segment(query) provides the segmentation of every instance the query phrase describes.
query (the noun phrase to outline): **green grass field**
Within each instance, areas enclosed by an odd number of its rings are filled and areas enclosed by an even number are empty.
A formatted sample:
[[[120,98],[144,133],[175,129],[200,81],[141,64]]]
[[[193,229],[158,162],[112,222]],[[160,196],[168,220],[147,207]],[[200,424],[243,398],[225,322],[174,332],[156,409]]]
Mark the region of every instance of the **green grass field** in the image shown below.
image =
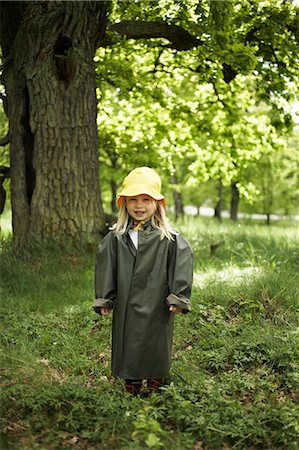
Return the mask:
[[[122,382],[110,377],[110,351],[111,317],[99,317],[92,312],[94,252],[74,256],[66,255],[57,248],[35,247],[32,254],[13,255],[9,241],[3,240],[1,258],[1,435],[0,450],[54,449],[122,450],[157,449],[174,450],[261,449],[294,450],[299,448],[298,364],[299,358],[298,298],[299,284],[299,268],[298,223],[276,223],[269,227],[259,224],[219,224],[210,219],[189,218],[177,226],[190,239],[195,255],[194,289],[192,297],[193,309],[189,315],[176,317],[176,324],[171,375],[161,392],[145,399],[131,397],[124,392]],[[209,245],[224,241],[212,256]]]

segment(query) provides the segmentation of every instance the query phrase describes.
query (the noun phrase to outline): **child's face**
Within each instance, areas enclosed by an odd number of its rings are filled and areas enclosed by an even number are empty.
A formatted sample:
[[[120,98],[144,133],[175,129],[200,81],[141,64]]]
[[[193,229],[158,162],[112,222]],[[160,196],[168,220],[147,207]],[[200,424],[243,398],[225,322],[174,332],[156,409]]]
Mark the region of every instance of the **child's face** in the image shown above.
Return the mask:
[[[128,213],[134,220],[141,221],[146,221],[150,219],[156,210],[156,201],[151,197],[147,195],[140,195],[136,196],[126,197],[126,205]]]

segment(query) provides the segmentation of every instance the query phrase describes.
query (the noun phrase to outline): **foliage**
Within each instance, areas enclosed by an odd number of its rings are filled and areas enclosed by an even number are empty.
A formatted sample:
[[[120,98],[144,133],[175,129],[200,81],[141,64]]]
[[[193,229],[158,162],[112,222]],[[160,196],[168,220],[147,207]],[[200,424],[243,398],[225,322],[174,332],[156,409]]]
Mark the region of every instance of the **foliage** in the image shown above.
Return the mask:
[[[153,5],[147,2],[114,2],[109,17],[111,23],[132,20],[127,34],[113,46],[99,49],[95,58],[100,101],[98,118],[100,147],[100,158],[103,168],[102,184],[109,198],[109,180],[119,180],[135,165],[150,165],[158,168],[165,177],[166,189],[179,191],[190,197],[190,193],[196,191],[204,181],[221,179],[224,186],[229,186],[232,181],[236,182],[241,196],[247,203],[254,203],[260,195],[264,197],[259,181],[259,175],[264,169],[264,161],[272,152],[279,167],[283,163],[280,155],[284,147],[284,136],[292,129],[292,119],[288,104],[296,99],[298,88],[296,45],[298,38],[298,24],[296,20],[296,7],[284,2],[276,6],[271,1],[259,2],[216,2],[202,1],[174,2],[170,0],[159,0]],[[134,25],[143,20],[144,27],[152,21],[165,22],[182,27],[198,39],[198,44],[187,51],[179,51],[165,39],[147,39],[134,35]],[[176,185],[171,187],[171,175],[175,175]],[[289,191],[284,190],[285,197],[292,196]],[[270,176],[275,180],[275,174],[271,171]],[[272,21],[277,27],[268,26]]]
[[[283,215],[298,214],[298,185],[297,181],[298,161],[298,125],[292,134],[286,139],[284,147],[278,152],[269,150],[263,154],[258,164],[254,165],[249,172],[249,178],[253,181],[259,192],[258,196],[249,210],[250,211],[259,211],[265,214],[269,214],[277,212]]]
[[[138,450],[142,448],[182,450],[197,448],[216,449],[227,448],[296,449],[299,435],[298,425],[299,413],[297,402],[298,372],[298,262],[297,230],[294,224],[276,224],[270,228],[255,224],[237,226],[190,218],[177,226],[191,241],[194,252],[195,264],[192,314],[176,317],[173,362],[170,377],[160,393],[147,398],[133,398],[124,392],[123,383],[110,377],[110,343],[111,317],[95,316],[92,310],[94,253],[82,253],[71,257],[53,246],[37,246],[30,252],[16,257],[11,251],[9,242],[5,242],[1,254],[1,358],[2,362],[1,385],[1,413],[2,447],[10,449],[119,449]],[[220,240],[226,241],[213,256],[210,252],[210,245]]]

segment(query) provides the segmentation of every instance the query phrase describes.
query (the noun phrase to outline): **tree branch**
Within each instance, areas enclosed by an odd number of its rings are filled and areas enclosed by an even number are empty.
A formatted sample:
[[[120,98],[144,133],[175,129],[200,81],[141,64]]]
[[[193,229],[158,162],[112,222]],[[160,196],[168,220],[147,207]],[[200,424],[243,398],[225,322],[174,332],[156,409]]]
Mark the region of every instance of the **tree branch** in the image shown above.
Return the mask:
[[[102,40],[102,46],[112,45],[114,41],[113,37],[108,33],[111,32],[116,33],[121,36],[130,39],[141,39],[162,38],[166,39],[171,43],[170,47],[179,50],[189,50],[197,47],[203,44],[201,40],[184,29],[182,27],[164,22],[155,21],[151,22],[143,21],[133,21],[127,20],[121,22],[108,25],[107,28],[108,35]]]

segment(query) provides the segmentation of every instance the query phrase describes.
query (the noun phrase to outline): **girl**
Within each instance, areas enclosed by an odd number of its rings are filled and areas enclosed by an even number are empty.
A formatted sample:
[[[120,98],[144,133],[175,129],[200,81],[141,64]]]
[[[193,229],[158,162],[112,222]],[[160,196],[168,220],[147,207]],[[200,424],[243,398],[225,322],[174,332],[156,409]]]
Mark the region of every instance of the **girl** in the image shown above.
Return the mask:
[[[112,347],[112,375],[125,379],[126,390],[134,395],[140,394],[143,380],[147,380],[148,391],[152,391],[161,385],[163,379],[167,377],[170,369],[173,328],[173,317],[175,313],[187,313],[191,309],[189,300],[191,292],[193,259],[191,247],[184,237],[170,227],[166,218],[164,196],[160,193],[161,181],[159,176],[152,168],[142,167],[133,170],[125,179],[117,201],[120,210],[117,224],[105,237],[99,247],[96,260],[95,281],[96,298],[94,308],[97,313],[106,316],[113,308]]]

